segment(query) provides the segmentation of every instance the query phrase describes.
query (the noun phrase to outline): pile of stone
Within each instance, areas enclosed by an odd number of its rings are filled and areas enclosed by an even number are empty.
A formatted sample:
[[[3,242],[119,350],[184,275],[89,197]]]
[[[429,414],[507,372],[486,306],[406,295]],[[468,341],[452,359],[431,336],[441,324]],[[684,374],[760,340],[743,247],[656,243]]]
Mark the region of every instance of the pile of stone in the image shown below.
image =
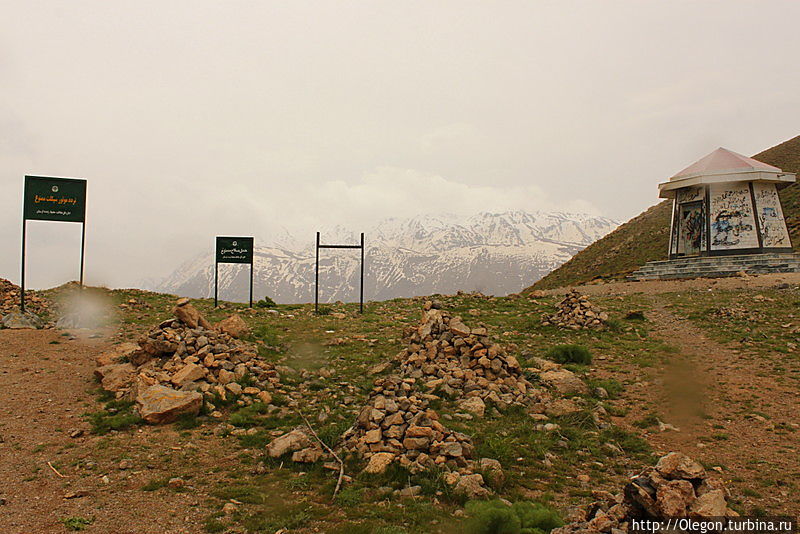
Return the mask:
[[[602,328],[608,320],[608,314],[598,310],[592,305],[586,296],[574,289],[565,295],[565,298],[559,303],[557,312],[551,316],[542,316],[542,324],[546,326],[551,325],[572,330],[595,328]]]
[[[428,408],[429,399],[417,392],[415,379],[393,375],[376,381],[370,398],[357,417],[355,424],[345,434],[345,449],[369,460],[366,472],[380,472],[391,462],[396,460],[404,467],[415,472],[441,465],[454,469],[468,467],[467,459],[472,458],[474,449],[470,438],[464,434],[447,429],[439,420],[439,415],[433,410]]]
[[[573,522],[563,527],[553,530],[552,534],[601,533],[617,533],[628,532],[630,524],[634,519],[639,520],[666,521],[671,518],[689,517],[702,520],[738,516],[727,504],[728,493],[721,481],[707,477],[706,471],[700,464],[683,454],[672,452],[661,458],[654,468],[648,468],[631,479],[619,496],[604,492],[594,492],[596,501],[580,512]]]
[[[409,346],[396,356],[400,371],[404,376],[415,380],[415,384],[422,385],[428,391],[459,400],[461,408],[482,417],[488,401],[501,410],[513,404],[526,404],[534,392],[515,357],[507,354],[501,346],[491,341],[485,326],[467,327],[459,317],[454,317],[441,309],[439,303],[428,301],[424,306],[422,321],[418,327],[408,332]]]
[[[49,302],[44,298],[40,297],[29,291],[26,291],[26,314],[22,315],[19,310],[20,306],[20,287],[6,279],[0,278],[0,318],[2,318],[2,324],[7,328],[41,328],[45,323],[37,316],[47,313],[50,308]]]
[[[269,390],[279,383],[279,375],[272,364],[260,358],[254,345],[237,339],[247,334],[247,326],[239,316],[234,315],[213,326],[186,299],[180,299],[174,311],[176,317],[164,321],[155,327],[136,344],[126,343],[99,357],[95,373],[103,388],[116,394],[117,398],[128,398],[136,401],[140,414],[145,421],[156,424],[171,422],[184,413],[197,414],[204,400],[212,416],[221,417],[213,403],[218,399],[224,401],[235,399],[238,405],[248,405],[258,401],[269,405],[271,401]]]
[[[447,428],[429,404],[445,396],[457,401],[460,408],[479,417],[483,416],[488,400],[501,410],[512,404],[527,404],[535,390],[525,378],[516,359],[490,340],[485,326],[469,328],[460,319],[442,311],[438,303],[427,301],[424,306],[422,321],[418,327],[408,332],[408,348],[396,356],[400,373],[376,379],[366,404],[359,413],[353,426],[344,433],[341,447],[344,453],[368,460],[364,472],[375,474],[384,472],[391,463],[396,463],[414,473],[436,467],[446,469],[445,482],[453,486],[455,492],[473,498],[488,496],[491,492],[485,485],[483,474],[496,478],[503,478],[502,467],[496,460],[487,458],[476,459],[471,437]],[[295,462],[324,456],[322,451],[315,449],[302,429],[296,429],[275,439],[266,449],[271,456],[280,456],[292,451]],[[380,365],[380,373],[389,365]]]

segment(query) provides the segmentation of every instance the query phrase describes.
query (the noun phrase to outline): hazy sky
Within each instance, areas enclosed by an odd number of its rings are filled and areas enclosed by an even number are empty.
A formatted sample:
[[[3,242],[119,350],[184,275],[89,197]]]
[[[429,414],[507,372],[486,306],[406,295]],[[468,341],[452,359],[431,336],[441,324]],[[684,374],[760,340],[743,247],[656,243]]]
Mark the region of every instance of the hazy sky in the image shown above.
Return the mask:
[[[268,240],[281,224],[311,241],[318,227],[344,223],[358,230],[378,218],[444,211],[498,211],[512,208],[590,211],[624,221],[657,201],[657,183],[720,145],[749,156],[800,133],[799,1],[628,1],[567,2],[363,1],[75,1],[0,0],[0,277],[18,280],[22,183],[25,173],[88,178],[87,282],[120,285],[167,274],[182,261],[211,246],[215,234],[254,235]],[[34,287],[77,278],[79,225],[33,222],[29,234],[29,282]]]

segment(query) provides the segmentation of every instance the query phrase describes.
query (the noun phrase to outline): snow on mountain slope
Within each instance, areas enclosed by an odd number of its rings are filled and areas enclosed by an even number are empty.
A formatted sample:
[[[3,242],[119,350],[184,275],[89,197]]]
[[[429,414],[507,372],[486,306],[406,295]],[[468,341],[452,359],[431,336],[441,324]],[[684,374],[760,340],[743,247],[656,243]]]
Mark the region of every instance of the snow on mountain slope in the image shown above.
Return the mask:
[[[618,223],[606,218],[580,214],[512,211],[503,213],[481,213],[467,218],[448,215],[426,215],[408,219],[388,218],[366,232],[365,299],[380,300],[409,296],[477,290],[487,294],[503,295],[521,290],[562,264],[581,249],[613,230]],[[254,293],[256,299],[267,295],[281,303],[313,302],[314,264],[314,235],[309,235],[306,246],[297,245],[303,239],[283,234],[269,246],[255,246]],[[321,250],[320,255],[320,301],[340,301],[358,300],[359,250]],[[211,250],[187,262],[152,289],[192,297],[213,297],[213,255]],[[241,265],[220,265],[219,294],[222,300],[247,301],[249,268]],[[322,243],[358,243],[359,233],[337,226],[321,233]]]

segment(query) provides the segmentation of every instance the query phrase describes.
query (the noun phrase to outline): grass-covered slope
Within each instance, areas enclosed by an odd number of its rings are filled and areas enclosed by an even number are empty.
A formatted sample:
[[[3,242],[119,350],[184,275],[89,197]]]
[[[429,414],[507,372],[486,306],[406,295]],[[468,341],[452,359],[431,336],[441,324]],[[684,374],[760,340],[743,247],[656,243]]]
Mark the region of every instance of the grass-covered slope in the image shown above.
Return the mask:
[[[671,201],[662,201],[621,226],[616,230],[578,253],[569,261],[533,285],[534,289],[547,289],[587,282],[596,278],[621,278],[649,261],[667,259],[667,254]],[[756,159],[790,172],[800,173],[800,135],[790,140],[755,155]],[[780,192],[783,207],[793,244],[797,247],[800,242],[800,184],[793,184]]]

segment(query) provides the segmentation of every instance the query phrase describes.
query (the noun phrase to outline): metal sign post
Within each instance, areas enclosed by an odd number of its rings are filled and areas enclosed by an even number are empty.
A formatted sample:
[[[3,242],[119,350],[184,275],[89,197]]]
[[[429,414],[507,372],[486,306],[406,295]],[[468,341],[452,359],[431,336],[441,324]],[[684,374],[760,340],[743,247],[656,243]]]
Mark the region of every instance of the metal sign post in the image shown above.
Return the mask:
[[[365,244],[364,233],[360,233],[360,244],[356,245],[338,245],[334,244],[324,245],[320,243],[320,232],[316,232],[316,252],[315,275],[315,313],[319,313],[319,249],[361,249],[360,280],[360,313],[363,314],[364,306],[364,270]]]
[[[24,314],[25,308],[26,237],[27,220],[36,220],[62,222],[76,222],[81,223],[81,232],[80,287],[83,288],[84,274],[86,201],[87,181],[83,179],[31,176],[25,176],[23,202],[20,309]]]
[[[214,307],[218,307],[218,267],[220,263],[227,263],[250,264],[250,272],[249,307],[253,308],[253,273],[254,241],[254,237],[232,237],[216,236],[214,292]]]

